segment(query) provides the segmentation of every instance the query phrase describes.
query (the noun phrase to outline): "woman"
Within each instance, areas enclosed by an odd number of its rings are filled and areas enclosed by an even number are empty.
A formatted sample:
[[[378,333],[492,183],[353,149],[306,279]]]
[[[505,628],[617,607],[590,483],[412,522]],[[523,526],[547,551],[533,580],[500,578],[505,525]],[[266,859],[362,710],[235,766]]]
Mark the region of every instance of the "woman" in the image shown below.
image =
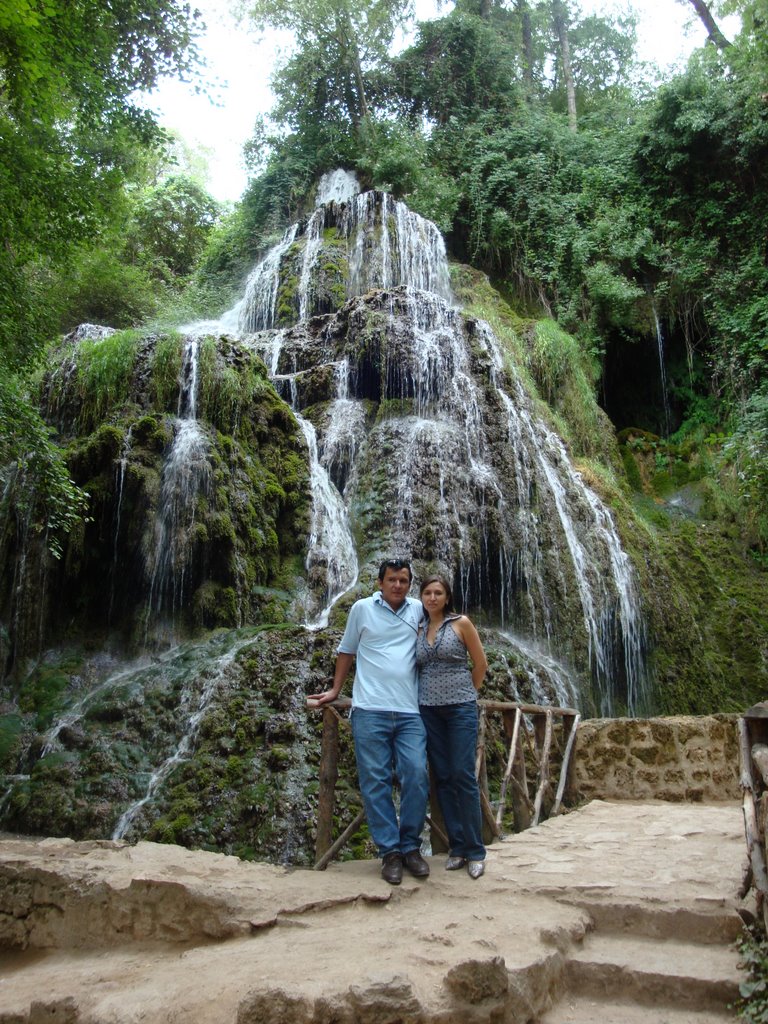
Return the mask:
[[[477,692],[482,685],[487,668],[487,660],[477,631],[467,616],[454,613],[450,583],[441,575],[431,575],[421,583],[420,596],[425,612],[417,639],[417,664],[419,671],[419,706],[426,730],[428,755],[450,844],[446,870],[458,870],[466,866],[471,879],[483,876],[486,852],[482,839],[482,821],[479,789],[475,774],[475,761],[478,723]]]

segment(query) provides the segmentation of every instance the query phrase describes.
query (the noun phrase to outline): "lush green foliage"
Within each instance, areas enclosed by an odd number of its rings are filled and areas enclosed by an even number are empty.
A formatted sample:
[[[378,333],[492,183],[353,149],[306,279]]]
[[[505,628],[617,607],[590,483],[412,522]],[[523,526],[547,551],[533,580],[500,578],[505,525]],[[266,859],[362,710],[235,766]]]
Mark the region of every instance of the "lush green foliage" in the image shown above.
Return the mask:
[[[157,145],[160,137],[152,116],[137,104],[137,90],[151,89],[160,76],[177,71],[188,73],[196,61],[193,40],[194,16],[182,0],[151,0],[143,4],[122,0],[106,5],[95,0],[1,0],[0,5],[0,233],[0,381],[0,415],[4,428],[0,454],[21,487],[25,480],[41,522],[65,528],[76,520],[81,502],[69,483],[61,460],[27,398],[28,376],[67,307],[79,313],[106,307],[122,293],[131,293],[122,310],[123,322],[153,306],[143,278],[129,283],[110,260],[94,271],[93,241],[122,208],[122,185],[144,167],[146,150]],[[96,283],[94,300],[84,300],[83,291]],[[73,264],[81,263],[81,275],[75,274]]]
[[[746,969],[748,978],[740,984],[740,999],[737,1005],[738,1017],[749,1024],[768,1024],[768,938],[754,930],[745,934],[739,948],[742,966]]]
[[[142,263],[155,275],[165,279],[188,276],[195,267],[219,212],[219,204],[197,183],[185,175],[170,175],[140,194],[132,211],[127,249],[132,261]]]
[[[58,363],[49,372],[48,405],[50,415],[66,408],[77,412],[76,430],[83,433],[93,431],[109,417],[111,413],[128,399],[138,350],[141,338],[137,331],[121,331],[99,340],[87,339],[78,342],[74,351],[71,345],[65,345],[60,352]]]
[[[61,451],[54,445],[36,407],[15,376],[4,378],[0,373],[0,485],[2,489],[0,512],[7,517],[12,499],[20,530],[44,534],[51,551],[58,558],[62,549],[62,534],[66,534],[85,512],[88,496],[71,482]]]

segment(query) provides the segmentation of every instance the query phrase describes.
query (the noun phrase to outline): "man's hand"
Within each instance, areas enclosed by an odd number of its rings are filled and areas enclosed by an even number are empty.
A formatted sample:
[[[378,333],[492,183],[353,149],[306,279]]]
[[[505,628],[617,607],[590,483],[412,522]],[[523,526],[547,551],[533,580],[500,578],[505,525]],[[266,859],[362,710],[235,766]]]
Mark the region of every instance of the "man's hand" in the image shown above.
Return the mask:
[[[330,676],[326,680],[326,684],[330,684],[330,689],[318,692],[314,694],[308,695],[307,700],[311,702],[316,706],[321,706],[334,700],[338,697],[341,687],[341,683],[335,685],[334,677]]]
[[[332,688],[331,690],[324,691],[320,693],[309,695],[307,699],[317,706],[321,706],[335,700],[338,696],[338,691]]]

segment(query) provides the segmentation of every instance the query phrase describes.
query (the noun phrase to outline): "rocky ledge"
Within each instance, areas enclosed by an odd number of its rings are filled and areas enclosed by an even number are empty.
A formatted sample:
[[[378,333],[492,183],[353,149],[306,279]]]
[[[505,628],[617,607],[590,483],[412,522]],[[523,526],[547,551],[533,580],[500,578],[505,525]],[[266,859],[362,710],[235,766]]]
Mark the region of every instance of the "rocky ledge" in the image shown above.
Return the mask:
[[[239,861],[235,858],[150,843],[3,840],[0,848],[0,1024],[40,1024],[45,1021],[85,1024],[170,1024],[181,1020],[202,1024],[395,1024],[546,1021],[601,1019],[556,1015],[583,992],[595,999],[642,1003],[646,997],[697,1012],[696,1021],[720,1021],[739,981],[734,941],[746,911],[737,898],[746,853],[738,804],[594,803],[490,847],[486,876],[475,882],[463,872],[444,872],[442,858],[432,858],[432,877],[424,883],[408,878],[396,889],[379,879],[377,862],[338,863],[321,873]],[[659,961],[643,975],[643,948]],[[616,963],[611,948],[632,962],[631,969]]]

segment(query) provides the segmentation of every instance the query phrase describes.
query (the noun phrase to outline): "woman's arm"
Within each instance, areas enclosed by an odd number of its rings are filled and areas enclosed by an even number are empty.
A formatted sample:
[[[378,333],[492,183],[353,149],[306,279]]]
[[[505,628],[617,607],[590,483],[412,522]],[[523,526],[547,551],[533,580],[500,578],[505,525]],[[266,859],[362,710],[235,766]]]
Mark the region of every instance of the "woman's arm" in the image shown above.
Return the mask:
[[[466,615],[463,615],[452,623],[467,649],[473,667],[471,673],[474,686],[479,691],[483,684],[488,666],[488,662],[478,633],[474,625]]]

